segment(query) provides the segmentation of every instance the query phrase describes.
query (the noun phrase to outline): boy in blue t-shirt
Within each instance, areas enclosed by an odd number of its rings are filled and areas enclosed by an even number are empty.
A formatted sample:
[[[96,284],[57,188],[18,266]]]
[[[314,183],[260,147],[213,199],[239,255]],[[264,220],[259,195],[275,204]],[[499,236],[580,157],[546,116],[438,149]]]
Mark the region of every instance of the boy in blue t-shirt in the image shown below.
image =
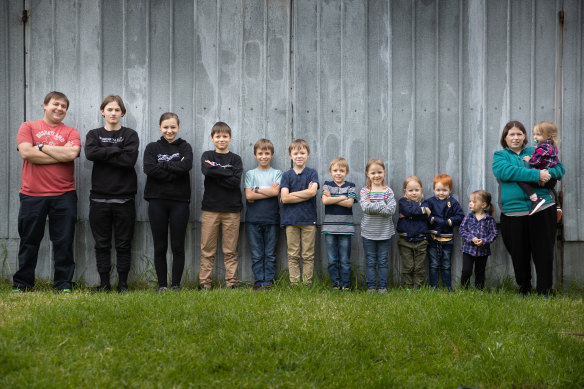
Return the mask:
[[[288,249],[288,264],[290,275],[290,280],[293,285],[298,284],[301,276],[299,260],[301,255],[300,247],[302,243],[302,254],[303,262],[302,281],[309,286],[312,282],[315,252],[315,245],[317,214],[316,209],[316,196],[319,185],[317,171],[306,166],[306,162],[311,153],[308,143],[302,139],[296,139],[289,145],[289,156],[293,163],[293,168],[283,173],[281,181],[281,200],[282,204],[281,215],[281,226],[286,228],[286,233]]]
[[[276,251],[279,234],[280,222],[278,196],[280,192],[280,183],[282,172],[269,166],[274,154],[274,146],[270,140],[262,138],[257,141],[254,146],[254,156],[258,163],[258,167],[245,173],[245,194],[247,201],[247,207],[245,219],[247,235],[251,253],[252,263],[252,271],[254,275],[254,290],[269,289],[273,286],[273,282],[276,270]]]

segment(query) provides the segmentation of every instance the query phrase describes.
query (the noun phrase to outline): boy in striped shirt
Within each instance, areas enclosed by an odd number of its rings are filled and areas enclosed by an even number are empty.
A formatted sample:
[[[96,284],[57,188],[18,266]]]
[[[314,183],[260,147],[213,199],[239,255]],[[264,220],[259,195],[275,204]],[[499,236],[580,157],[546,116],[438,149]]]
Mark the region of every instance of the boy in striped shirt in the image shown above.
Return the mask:
[[[342,156],[332,160],[329,166],[329,173],[334,181],[325,181],[323,188],[322,202],[325,207],[325,214],[321,232],[325,236],[325,240],[328,258],[328,271],[335,289],[350,290],[350,281],[351,263],[350,259],[351,247],[351,237],[354,233],[352,207],[356,198],[355,184],[344,180],[350,171],[347,161]]]

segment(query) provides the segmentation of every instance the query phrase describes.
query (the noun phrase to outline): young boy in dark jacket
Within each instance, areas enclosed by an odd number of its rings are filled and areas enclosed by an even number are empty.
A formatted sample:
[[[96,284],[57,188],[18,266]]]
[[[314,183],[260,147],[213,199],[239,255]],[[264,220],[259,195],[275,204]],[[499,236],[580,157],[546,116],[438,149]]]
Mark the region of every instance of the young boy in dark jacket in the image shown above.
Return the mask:
[[[428,206],[431,212],[428,221],[429,243],[427,248],[430,265],[430,286],[437,289],[438,283],[438,273],[441,269],[442,277],[442,285],[449,290],[452,290],[451,281],[451,258],[453,246],[453,230],[454,226],[460,225],[465,215],[459,203],[451,194],[453,187],[451,176],[444,174],[439,174],[434,178],[433,185],[434,196],[427,199]]]

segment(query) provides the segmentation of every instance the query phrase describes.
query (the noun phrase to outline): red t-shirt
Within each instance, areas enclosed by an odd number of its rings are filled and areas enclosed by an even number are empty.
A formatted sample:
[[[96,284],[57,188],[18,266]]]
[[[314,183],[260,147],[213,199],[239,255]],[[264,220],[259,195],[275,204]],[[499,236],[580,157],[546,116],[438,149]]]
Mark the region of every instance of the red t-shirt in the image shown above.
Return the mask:
[[[76,189],[74,177],[74,162],[59,163],[51,164],[35,164],[25,160],[23,162],[21,193],[31,196],[57,196]],[[78,132],[75,128],[69,127],[61,123],[56,126],[51,126],[42,120],[36,121],[24,122],[19,129],[17,136],[17,145],[24,143],[29,143],[35,146],[39,144],[62,146],[70,141],[77,146],[81,146],[80,136]]]

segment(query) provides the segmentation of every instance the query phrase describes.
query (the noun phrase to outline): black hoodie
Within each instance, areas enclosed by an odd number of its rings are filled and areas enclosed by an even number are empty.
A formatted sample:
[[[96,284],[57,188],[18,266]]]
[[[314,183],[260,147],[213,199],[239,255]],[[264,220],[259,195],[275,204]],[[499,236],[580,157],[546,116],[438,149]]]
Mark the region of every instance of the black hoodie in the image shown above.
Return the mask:
[[[192,167],[193,154],[192,149],[189,143],[180,138],[170,143],[162,137],[158,141],[148,144],[144,152],[143,170],[148,175],[143,196],[146,200],[155,199],[164,199],[185,202],[190,202],[191,193],[190,182],[190,171]]]
[[[90,197],[92,199],[133,199],[137,191],[137,177],[134,167],[138,156],[139,140],[137,133],[132,129],[123,126],[118,130],[109,131],[102,127],[88,131],[84,150],[87,159],[93,162]]]

